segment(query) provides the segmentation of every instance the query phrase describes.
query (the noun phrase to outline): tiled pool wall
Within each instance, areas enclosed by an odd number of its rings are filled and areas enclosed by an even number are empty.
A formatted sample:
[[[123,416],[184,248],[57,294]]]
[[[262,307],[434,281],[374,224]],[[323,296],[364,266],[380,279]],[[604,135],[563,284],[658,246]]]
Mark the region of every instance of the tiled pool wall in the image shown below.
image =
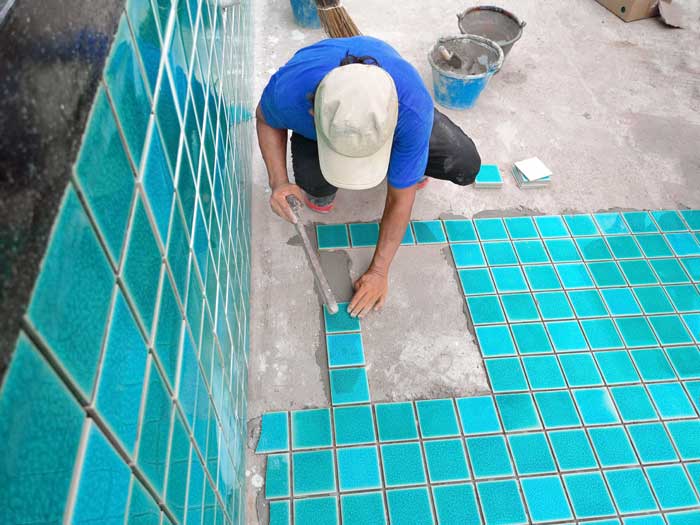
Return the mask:
[[[246,421],[250,253],[250,187],[252,46],[251,1],[241,0],[225,8],[216,0],[129,0],[125,4],[72,172],[0,392],[0,435],[3,451],[0,463],[0,524],[56,523],[151,524],[165,523],[244,524],[244,441]]]

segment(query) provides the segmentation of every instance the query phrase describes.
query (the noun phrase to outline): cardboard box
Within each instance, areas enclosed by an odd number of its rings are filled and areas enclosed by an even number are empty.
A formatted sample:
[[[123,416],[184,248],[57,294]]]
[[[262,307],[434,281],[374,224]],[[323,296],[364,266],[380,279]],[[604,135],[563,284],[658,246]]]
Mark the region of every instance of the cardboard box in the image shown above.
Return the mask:
[[[600,4],[604,6],[623,20],[627,22],[653,17],[659,15],[658,6],[658,0],[597,0]]]

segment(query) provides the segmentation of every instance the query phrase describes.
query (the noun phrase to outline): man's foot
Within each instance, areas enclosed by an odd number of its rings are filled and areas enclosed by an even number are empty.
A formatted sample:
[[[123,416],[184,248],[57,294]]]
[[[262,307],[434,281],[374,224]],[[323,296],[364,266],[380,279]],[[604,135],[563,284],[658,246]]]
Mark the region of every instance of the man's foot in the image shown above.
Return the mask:
[[[304,199],[306,206],[317,213],[326,214],[332,211],[334,207],[335,194],[329,196],[321,197],[315,197],[308,194],[304,192]]]
[[[425,176],[418,182],[417,186],[417,190],[421,190],[427,186],[429,182],[429,178]]]

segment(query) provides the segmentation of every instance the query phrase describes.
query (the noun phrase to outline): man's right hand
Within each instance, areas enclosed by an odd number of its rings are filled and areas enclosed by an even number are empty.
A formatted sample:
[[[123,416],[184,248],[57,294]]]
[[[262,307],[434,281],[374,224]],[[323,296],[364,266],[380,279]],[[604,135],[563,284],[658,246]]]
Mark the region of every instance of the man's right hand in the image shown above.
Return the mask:
[[[286,199],[290,195],[294,196],[303,204],[303,197],[301,189],[295,184],[287,182],[280,185],[272,189],[272,194],[270,198],[270,204],[273,211],[282,218],[294,224],[296,223],[296,216],[292,211]]]

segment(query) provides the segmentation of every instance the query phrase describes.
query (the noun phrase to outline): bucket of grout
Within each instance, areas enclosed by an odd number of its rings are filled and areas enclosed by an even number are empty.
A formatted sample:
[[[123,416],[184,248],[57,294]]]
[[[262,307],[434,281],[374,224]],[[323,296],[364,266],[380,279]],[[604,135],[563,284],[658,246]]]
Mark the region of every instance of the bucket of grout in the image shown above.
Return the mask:
[[[305,28],[313,28],[317,29],[321,27],[320,21],[315,0],[290,0],[294,18],[298,25]]]
[[[486,38],[475,35],[464,35],[460,36],[440,38],[430,52],[428,58],[432,68],[435,100],[441,105],[450,109],[468,109],[474,106],[478,98],[490,79],[502,67],[504,56],[503,51],[498,44]],[[449,53],[459,58],[461,65],[456,68],[452,61],[445,60],[444,54],[445,50]]]
[[[459,28],[461,33],[481,36],[495,42],[503,49],[504,57],[507,56],[512,47],[522,36],[526,23],[512,13],[502,8],[495,6],[479,6],[466,9],[463,13],[457,15]]]

